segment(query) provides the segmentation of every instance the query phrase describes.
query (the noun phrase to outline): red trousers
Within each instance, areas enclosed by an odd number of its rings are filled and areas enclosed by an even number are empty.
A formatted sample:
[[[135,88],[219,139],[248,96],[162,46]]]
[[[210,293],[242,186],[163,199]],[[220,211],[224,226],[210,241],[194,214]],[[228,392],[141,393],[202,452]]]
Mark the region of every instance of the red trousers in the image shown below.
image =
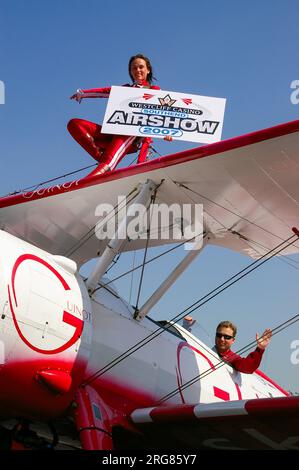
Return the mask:
[[[124,156],[137,150],[137,145],[133,144],[138,139],[134,136],[129,136],[105,134],[101,133],[102,126],[92,122],[81,119],[71,119],[67,126],[68,130],[74,139],[96,160],[101,164],[88,176],[98,174],[108,170],[113,170]]]

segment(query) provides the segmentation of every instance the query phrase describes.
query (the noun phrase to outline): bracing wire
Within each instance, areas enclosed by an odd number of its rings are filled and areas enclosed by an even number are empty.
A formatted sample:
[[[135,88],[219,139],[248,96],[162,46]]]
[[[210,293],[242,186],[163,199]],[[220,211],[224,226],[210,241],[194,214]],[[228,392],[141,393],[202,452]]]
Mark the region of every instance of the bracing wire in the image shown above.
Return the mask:
[[[181,386],[176,388],[170,392],[166,395],[159,399],[158,404],[160,404],[172,398],[179,393],[193,385],[200,380],[209,375],[218,369],[230,363],[218,358],[218,362],[211,367],[202,372],[186,382]],[[296,315],[272,329],[272,336],[276,335],[285,329],[291,326],[299,320],[299,314]],[[237,355],[246,353],[252,348],[252,346],[256,344],[256,340],[249,343],[234,353]]]
[[[176,322],[181,320],[186,314],[186,312],[191,313],[202,306],[228,288],[272,258],[294,243],[295,240],[291,240],[296,236],[297,241],[297,235],[293,235],[265,254],[259,259],[255,261],[239,272],[232,276],[210,292],[187,308],[182,312],[171,319],[171,322]],[[131,347],[86,379],[82,385],[86,385],[89,384],[107,372],[118,364],[154,339],[172,326],[171,323],[163,327],[159,327],[143,339]]]
[[[203,236],[203,232],[202,232],[198,234],[189,239],[187,239],[171,248],[158,255],[155,256],[133,268],[125,272],[110,280],[106,283],[98,287],[95,291],[104,288],[110,284],[122,278],[136,270],[140,269],[143,265],[143,264],[146,265],[175,250],[182,246],[186,243],[191,242],[197,237]]]
[[[274,234],[268,230],[254,222],[242,216],[236,212],[220,204],[220,203],[213,200],[190,188],[186,185],[178,182],[175,182],[176,185],[187,190],[192,193],[199,197],[208,201],[233,215],[238,217],[238,219],[242,220],[262,230],[266,233],[277,238],[278,239],[282,240],[283,239]]]
[[[217,295],[225,289],[229,287],[236,282],[270,259],[281,251],[287,247],[285,247],[280,250],[263,261],[257,266],[249,270],[250,266],[254,266],[256,262],[259,262],[265,255],[255,262],[250,265],[246,268],[238,273],[234,276],[226,281],[201,299],[200,299],[191,306],[186,309],[181,313],[172,319],[171,321],[178,321],[184,316],[186,312],[190,313],[192,312]],[[167,326],[163,328],[158,328],[155,332],[151,333],[147,338],[138,343],[113,361],[112,360],[111,366],[107,369],[110,364],[108,364],[102,369],[96,373],[96,377],[100,376],[112,367],[120,362],[120,360],[113,365],[112,364],[118,359],[123,360],[138,349],[146,344],[152,339],[158,335],[157,333],[161,334],[165,329],[168,329]],[[35,190],[42,185],[46,184],[71,175],[90,168],[96,165],[90,165],[80,169],[39,183],[38,184],[9,194],[12,195],[27,191],[34,188]],[[92,237],[94,233],[95,225],[92,229],[85,234],[79,241],[66,255],[70,256],[70,255],[76,251]],[[160,255],[150,260],[146,260],[146,255],[144,261],[141,266],[136,267],[135,269],[142,267],[142,270],[144,270],[144,265],[163,255]],[[180,183],[180,186],[190,191],[199,196],[209,200],[200,194],[184,185]],[[140,293],[142,278],[143,277],[141,274],[141,280],[136,304],[138,307],[138,302]],[[284,329],[284,328],[280,329],[277,327],[272,331],[276,334]],[[238,352],[240,352],[251,347],[251,343]],[[246,273],[241,276],[238,275],[246,270],[249,269]],[[195,380],[194,381],[198,380],[202,377],[198,375],[198,377],[191,380]],[[291,324],[298,320],[298,315],[296,315],[295,319]],[[135,189],[127,195],[130,196],[137,189]],[[170,249],[166,253],[175,249],[180,245]],[[190,385],[184,383],[184,388],[188,386],[192,385],[193,381]],[[238,276],[240,276],[232,282],[229,281]],[[243,219],[247,220],[238,214],[234,214]],[[208,297],[208,299],[201,303],[199,302]],[[114,217],[115,214],[115,207],[112,212]],[[162,397],[161,402],[168,398]],[[127,274],[125,273],[117,278],[117,279]],[[221,206],[223,209],[230,211],[230,210]],[[282,244],[287,242],[291,237],[286,240]],[[218,292],[211,296],[211,294],[216,291]],[[247,221],[255,225],[255,222]],[[290,242],[287,246],[289,246],[294,242]],[[226,287],[220,288],[227,283]],[[267,232],[264,228],[257,226],[261,228]],[[270,250],[268,256],[273,250]],[[178,393],[178,391],[174,392],[169,393]],[[221,360],[220,365],[223,365],[222,362]],[[279,247],[279,244],[274,250]],[[285,328],[290,326],[288,324]],[[133,272],[131,270],[127,272]],[[86,381],[85,383],[91,383]],[[107,220],[104,222],[107,223]],[[150,340],[145,342],[148,339]],[[155,335],[154,337],[151,336]],[[152,337],[151,339],[148,338]],[[135,349],[132,351],[130,350]]]
[[[21,190],[16,190],[13,192],[9,193],[2,197],[10,196],[19,194],[20,193],[27,192],[31,190],[33,191],[37,190],[40,186],[53,182],[58,180],[75,174],[85,170],[88,169],[92,168],[96,166],[96,164],[92,164],[92,165],[87,166],[59,176],[52,178],[48,180],[37,183],[29,187],[20,189]]]
[[[119,211],[123,209],[126,204],[131,202],[135,197],[134,193],[138,190],[135,187],[126,197],[120,204],[115,205],[112,209],[102,221],[100,225],[96,224],[77,241],[75,245],[68,250],[64,255],[70,257],[74,253],[99,231],[106,224],[117,215]],[[132,196],[128,201],[126,199]]]
[[[150,238],[149,233],[150,235],[151,224],[152,218],[152,214],[150,214],[149,225],[148,223],[147,234],[146,246],[145,248],[142,266],[141,271],[139,284],[136,302],[135,311],[136,312],[138,312],[139,301],[143,282],[145,263],[146,265],[146,260],[148,248],[148,246]],[[157,188],[152,196],[149,207],[151,208],[155,201],[156,198]]]

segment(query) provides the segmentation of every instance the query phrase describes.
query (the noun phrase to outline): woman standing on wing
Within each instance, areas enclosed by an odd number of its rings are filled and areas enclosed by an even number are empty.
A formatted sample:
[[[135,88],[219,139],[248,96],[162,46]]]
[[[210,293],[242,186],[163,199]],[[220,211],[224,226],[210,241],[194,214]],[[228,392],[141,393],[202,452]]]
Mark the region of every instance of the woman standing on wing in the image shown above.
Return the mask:
[[[73,137],[99,164],[97,168],[91,172],[88,176],[98,175],[114,169],[123,157],[127,154],[137,151],[141,140],[142,143],[138,159],[138,163],[145,162],[149,146],[152,141],[149,137],[141,139],[135,136],[116,135],[104,134],[101,132],[102,126],[92,122],[81,119],[71,119],[67,126],[68,130]],[[160,89],[158,86],[152,85],[153,76],[152,67],[149,59],[140,53],[130,58],[128,66],[130,76],[133,83],[124,85],[125,86],[156,89]],[[80,89],[70,97],[80,103],[83,98],[108,98],[110,93],[111,87],[83,90]]]

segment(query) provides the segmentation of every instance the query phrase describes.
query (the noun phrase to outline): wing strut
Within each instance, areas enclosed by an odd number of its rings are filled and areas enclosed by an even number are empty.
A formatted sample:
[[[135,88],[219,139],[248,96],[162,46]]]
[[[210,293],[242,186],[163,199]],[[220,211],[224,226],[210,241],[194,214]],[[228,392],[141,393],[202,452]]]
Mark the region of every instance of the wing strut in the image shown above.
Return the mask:
[[[204,248],[208,242],[212,235],[209,233],[204,233],[203,236],[197,237],[197,240],[194,244],[193,248],[189,252],[173,271],[169,275],[160,286],[145,303],[140,309],[135,311],[134,318],[137,320],[142,320],[165,293],[172,285],[176,280],[187,268]]]
[[[91,273],[86,281],[87,288],[90,295],[93,293],[99,281],[104,274],[114,258],[120,251],[127,238],[124,234],[126,234],[128,225],[132,219],[136,218],[136,213],[134,207],[137,204],[145,206],[149,200],[152,194],[158,185],[149,179],[140,186],[140,190],[133,204],[131,204],[124,218],[120,224],[112,239],[111,239],[102,255],[98,261],[94,269]]]

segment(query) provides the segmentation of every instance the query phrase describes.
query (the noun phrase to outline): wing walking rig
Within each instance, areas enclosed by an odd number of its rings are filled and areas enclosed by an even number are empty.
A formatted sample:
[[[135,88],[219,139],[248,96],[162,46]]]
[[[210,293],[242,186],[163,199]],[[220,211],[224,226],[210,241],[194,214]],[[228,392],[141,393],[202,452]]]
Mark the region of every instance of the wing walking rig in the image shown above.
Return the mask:
[[[299,439],[297,431],[299,398],[291,396],[276,383],[260,371],[253,374],[240,373],[221,361],[215,352],[181,326],[170,321],[153,321],[148,314],[160,298],[207,244],[223,246],[257,259],[274,250],[293,235],[292,229],[299,226],[299,120],[268,129],[172,155],[96,177],[91,177],[0,199],[1,244],[0,327],[0,414],[2,421],[0,445],[22,446],[34,434],[28,423],[65,422],[76,429],[76,446],[86,449],[140,448],[253,449],[299,449]],[[184,205],[203,205],[203,221],[193,248],[138,311],[122,299],[112,284],[107,283],[103,277],[117,253],[175,243],[179,233],[184,242],[189,240],[184,217],[163,226],[157,216],[150,219],[151,238],[147,237],[148,226],[147,211],[142,216],[146,222],[137,233],[133,224],[136,207],[148,207],[153,200],[160,208],[176,204],[183,214]],[[77,271],[83,263],[97,257],[97,263],[86,280]],[[294,241],[281,254],[293,254],[299,252],[299,241]],[[111,209],[116,210],[117,222],[109,226]],[[191,214],[189,224],[195,234],[196,214]],[[36,448],[45,442],[36,435]],[[108,225],[112,231],[108,237],[104,235]],[[17,418],[20,422],[12,428],[11,421]],[[129,229],[132,235],[121,237]],[[75,446],[69,437],[68,446]]]

